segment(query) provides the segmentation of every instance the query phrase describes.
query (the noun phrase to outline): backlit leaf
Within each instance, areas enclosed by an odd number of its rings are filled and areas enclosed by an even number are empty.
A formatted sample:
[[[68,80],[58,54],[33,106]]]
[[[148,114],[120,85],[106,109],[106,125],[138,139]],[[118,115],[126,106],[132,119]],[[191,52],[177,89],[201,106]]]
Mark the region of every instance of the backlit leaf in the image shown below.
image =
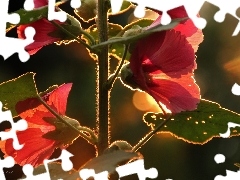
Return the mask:
[[[8,23],[7,22],[6,32],[7,32],[18,25],[28,24],[36,21],[40,19],[44,18],[48,16],[48,6],[43,6],[43,7],[35,9],[30,11],[26,11],[25,9],[21,9],[14,12],[15,13],[19,14],[20,18],[20,22],[16,25],[15,25]]]
[[[223,108],[217,103],[202,99],[198,106],[197,110],[191,111],[182,112],[173,116],[171,120],[167,122],[165,126],[159,130],[159,133],[170,133],[176,137],[190,143],[199,144],[203,144],[209,141],[214,137],[220,137],[220,133],[222,134],[227,132],[228,128],[228,122],[236,123],[240,125],[240,115],[232,111]],[[155,127],[164,120],[162,114],[158,113],[159,114],[151,113],[146,113],[144,116],[144,122],[153,129]],[[240,136],[240,126],[235,128],[231,128],[231,136]]]
[[[131,2],[125,0],[123,1],[120,11],[116,14],[120,14],[125,12],[131,8],[132,6]],[[111,10],[111,8],[109,12],[111,14],[112,13]],[[116,15],[115,13],[114,15]]]
[[[35,85],[34,76],[35,74],[30,72],[16,78],[0,84],[0,100],[3,104],[3,108],[6,110],[11,110],[11,111],[14,117],[18,115],[15,109],[15,105],[20,101],[21,101],[25,100],[29,98],[33,98],[38,96],[38,93]]]
[[[123,44],[128,44],[134,42],[151,34],[157,32],[168,30],[172,29],[182,21],[187,19],[185,18],[181,18],[179,19],[174,19],[170,24],[166,25],[157,25],[147,30],[142,32],[142,33],[136,35],[124,37],[117,37],[109,38],[109,40],[101,43],[94,46],[92,46],[92,48],[97,49],[101,49],[103,47],[114,44],[118,43]]]
[[[129,24],[123,28],[122,26],[115,24],[111,23],[110,22],[108,26],[109,28],[108,30],[109,34],[108,38],[121,37],[124,33],[124,32],[130,29],[135,25],[138,25],[142,27],[146,27],[150,25],[153,21],[154,20],[148,19],[142,19]],[[111,46],[109,46],[109,53],[114,57],[119,60],[121,60],[123,53],[124,49],[124,45],[120,43],[115,43],[117,44],[111,44]],[[99,43],[98,38],[98,31],[95,24],[87,29],[87,32],[93,36],[97,43]],[[126,59],[127,60],[129,60],[130,56],[130,55],[128,52]],[[92,54],[90,54],[94,59],[97,57]],[[87,39],[86,40],[87,42]]]

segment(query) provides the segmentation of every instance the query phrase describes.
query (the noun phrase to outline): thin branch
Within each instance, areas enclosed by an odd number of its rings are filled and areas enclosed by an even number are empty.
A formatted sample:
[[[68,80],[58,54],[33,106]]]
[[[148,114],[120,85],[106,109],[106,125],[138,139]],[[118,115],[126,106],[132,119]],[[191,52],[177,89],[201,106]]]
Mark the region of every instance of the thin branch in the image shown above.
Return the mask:
[[[116,79],[117,78],[120,71],[123,65],[126,58],[129,46],[127,43],[125,46],[124,44],[124,52],[120,63],[118,67],[118,68],[115,73],[111,76],[110,77],[107,82],[106,84],[106,88],[109,90],[111,89]]]
[[[89,39],[92,44],[93,45],[97,44],[96,43],[95,39],[88,33],[82,29],[81,28],[81,33],[87,37]]]
[[[144,138],[139,141],[138,144],[137,144],[133,147],[132,151],[135,152],[141,148],[145,143],[153,137],[154,134],[155,136],[155,133],[167,123],[171,118],[171,116],[170,116],[160,124],[153,130],[147,134]]]
[[[88,131],[90,130],[89,129],[87,130],[86,127],[80,127],[80,129],[78,129],[67,122],[56,112],[39,96],[38,97],[38,98],[43,105],[54,115],[57,119],[72,129],[77,133],[88,141],[92,143],[92,144],[96,144],[96,141],[95,140],[97,139],[95,135],[94,134],[95,138],[91,138],[84,134],[82,131],[86,131],[86,129],[88,133],[89,132],[92,135],[93,134]]]
[[[86,47],[92,51],[93,51],[93,48],[83,41],[73,34],[57,23],[53,21],[48,21],[50,22],[64,32],[68,35],[73,38],[78,42],[82,44]]]
[[[95,45],[96,43],[95,39],[88,33],[82,29],[80,27],[79,31],[80,29],[81,34],[85,35],[88,39],[89,41],[90,39],[91,45]],[[58,7],[56,5],[56,9],[60,11],[63,11]],[[64,3],[69,0],[65,0],[65,1],[61,3]]]

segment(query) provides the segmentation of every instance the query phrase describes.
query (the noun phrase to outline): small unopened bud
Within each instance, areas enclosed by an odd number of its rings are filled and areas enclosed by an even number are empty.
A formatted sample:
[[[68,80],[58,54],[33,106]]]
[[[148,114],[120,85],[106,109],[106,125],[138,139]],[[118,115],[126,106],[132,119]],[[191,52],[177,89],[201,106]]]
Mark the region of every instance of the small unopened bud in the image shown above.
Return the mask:
[[[120,150],[127,151],[131,151],[132,149],[132,147],[128,142],[120,140],[116,140],[118,141],[114,141],[105,151],[105,153],[110,153],[114,151]]]
[[[133,75],[134,77],[133,73],[130,68],[130,64],[129,63],[125,65],[124,65],[121,70],[121,75],[120,75],[122,83],[123,83],[128,86],[132,89],[138,89],[138,87],[137,83],[133,80]]]
[[[125,141],[120,140],[113,142],[110,146],[110,148],[114,146],[118,147],[118,150],[123,150],[127,151],[127,150],[131,151],[132,150],[132,146],[127,142]]]

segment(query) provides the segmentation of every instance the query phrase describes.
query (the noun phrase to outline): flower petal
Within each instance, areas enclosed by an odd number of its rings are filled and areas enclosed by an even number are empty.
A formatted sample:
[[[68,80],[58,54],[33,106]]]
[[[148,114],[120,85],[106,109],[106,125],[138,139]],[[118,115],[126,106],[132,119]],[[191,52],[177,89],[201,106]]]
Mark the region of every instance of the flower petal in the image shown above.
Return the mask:
[[[34,0],[34,8],[38,8],[43,6],[48,5],[48,0]]]
[[[56,117],[43,105],[42,105],[40,101],[36,98],[30,98],[23,101],[18,102],[15,108],[21,118],[24,119],[28,122],[30,122],[35,124],[49,126],[53,126],[42,119],[48,117]],[[54,110],[61,115],[65,115],[66,107],[67,103],[67,99],[72,86],[72,83],[67,83],[69,84],[64,84],[60,86],[56,89],[50,92],[41,98]]]
[[[42,164],[44,159],[48,159],[50,157],[54,150],[57,146],[55,141],[43,138],[42,137],[43,133],[40,129],[36,128],[28,128],[27,130],[19,132],[17,132],[17,134],[20,144],[24,143],[24,147],[23,148],[19,150],[15,150],[12,145],[12,139],[7,140],[5,146],[5,150],[7,154],[8,155],[13,157],[17,163],[21,165],[22,166],[26,164],[30,164],[34,166],[38,166],[38,165]]]
[[[198,102],[199,104],[200,98],[200,90],[196,83],[195,82],[192,76],[193,74],[190,73],[186,75],[181,75],[181,77],[179,78],[171,78],[167,75],[165,74],[161,74],[161,78],[154,78],[153,76],[153,82],[152,84],[148,84],[148,87],[147,92],[158,102],[160,102],[166,106],[173,113],[179,113],[179,112],[188,110],[189,111],[196,109]]]
[[[201,30],[196,27],[191,19],[189,19],[183,22],[182,22],[173,29],[182,33],[181,34],[186,36],[188,41],[193,47],[195,52],[197,51],[199,45],[203,40],[203,34]],[[172,19],[188,17],[188,15],[184,7],[182,6],[168,11],[168,13],[171,18]],[[160,24],[161,22],[162,13],[158,11],[156,11],[160,14],[159,17],[147,28],[150,28]]]
[[[55,107],[57,112],[62,115],[65,115],[66,109],[67,101],[69,94],[70,91],[72,87],[72,83],[68,83],[60,86],[56,89],[44,96],[43,95],[43,99],[47,101],[47,105],[48,104]]]
[[[48,35],[48,34],[57,30],[57,28],[52,24],[46,20],[45,19],[41,19],[37,21],[27,25],[22,25],[18,26],[17,30],[18,36],[20,39],[24,39],[26,38],[25,33],[25,29],[28,27],[32,27],[35,29],[36,33],[34,37],[34,42],[24,48],[29,52],[30,55],[36,54],[35,53],[44,46],[48,45],[60,40],[60,38],[52,37]]]
[[[195,56],[194,51],[190,44],[187,42],[186,38],[179,33],[173,30],[163,32],[155,33],[142,40],[138,42],[137,46],[132,55],[130,61],[130,66],[132,71],[134,75],[138,76],[141,65],[144,72],[152,72],[157,69],[159,69],[165,73],[170,72],[176,72],[181,71],[185,69],[191,72],[195,66]]]
[[[23,101],[21,101],[17,103],[15,108],[20,117],[28,122],[30,122],[35,124],[47,126],[51,126],[51,125],[43,120],[43,117],[54,117],[54,115],[46,109],[47,108],[43,105],[41,103],[38,98],[30,98]]]

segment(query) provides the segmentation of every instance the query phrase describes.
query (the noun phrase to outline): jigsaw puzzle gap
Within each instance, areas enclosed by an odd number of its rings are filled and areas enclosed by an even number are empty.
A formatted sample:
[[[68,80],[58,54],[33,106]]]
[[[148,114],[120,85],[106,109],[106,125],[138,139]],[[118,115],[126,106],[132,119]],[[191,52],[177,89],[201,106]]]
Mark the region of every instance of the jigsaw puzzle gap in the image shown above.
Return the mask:
[[[80,8],[81,4],[81,1],[79,0],[71,0],[70,4],[72,8]]]
[[[25,0],[24,5],[24,9],[28,11],[35,9],[34,8],[34,0]]]
[[[67,20],[67,16],[66,12],[62,11],[60,11],[56,12],[55,10],[55,6],[56,0],[49,0],[48,3],[48,20],[50,21],[55,20],[59,20],[61,22],[65,22]]]

